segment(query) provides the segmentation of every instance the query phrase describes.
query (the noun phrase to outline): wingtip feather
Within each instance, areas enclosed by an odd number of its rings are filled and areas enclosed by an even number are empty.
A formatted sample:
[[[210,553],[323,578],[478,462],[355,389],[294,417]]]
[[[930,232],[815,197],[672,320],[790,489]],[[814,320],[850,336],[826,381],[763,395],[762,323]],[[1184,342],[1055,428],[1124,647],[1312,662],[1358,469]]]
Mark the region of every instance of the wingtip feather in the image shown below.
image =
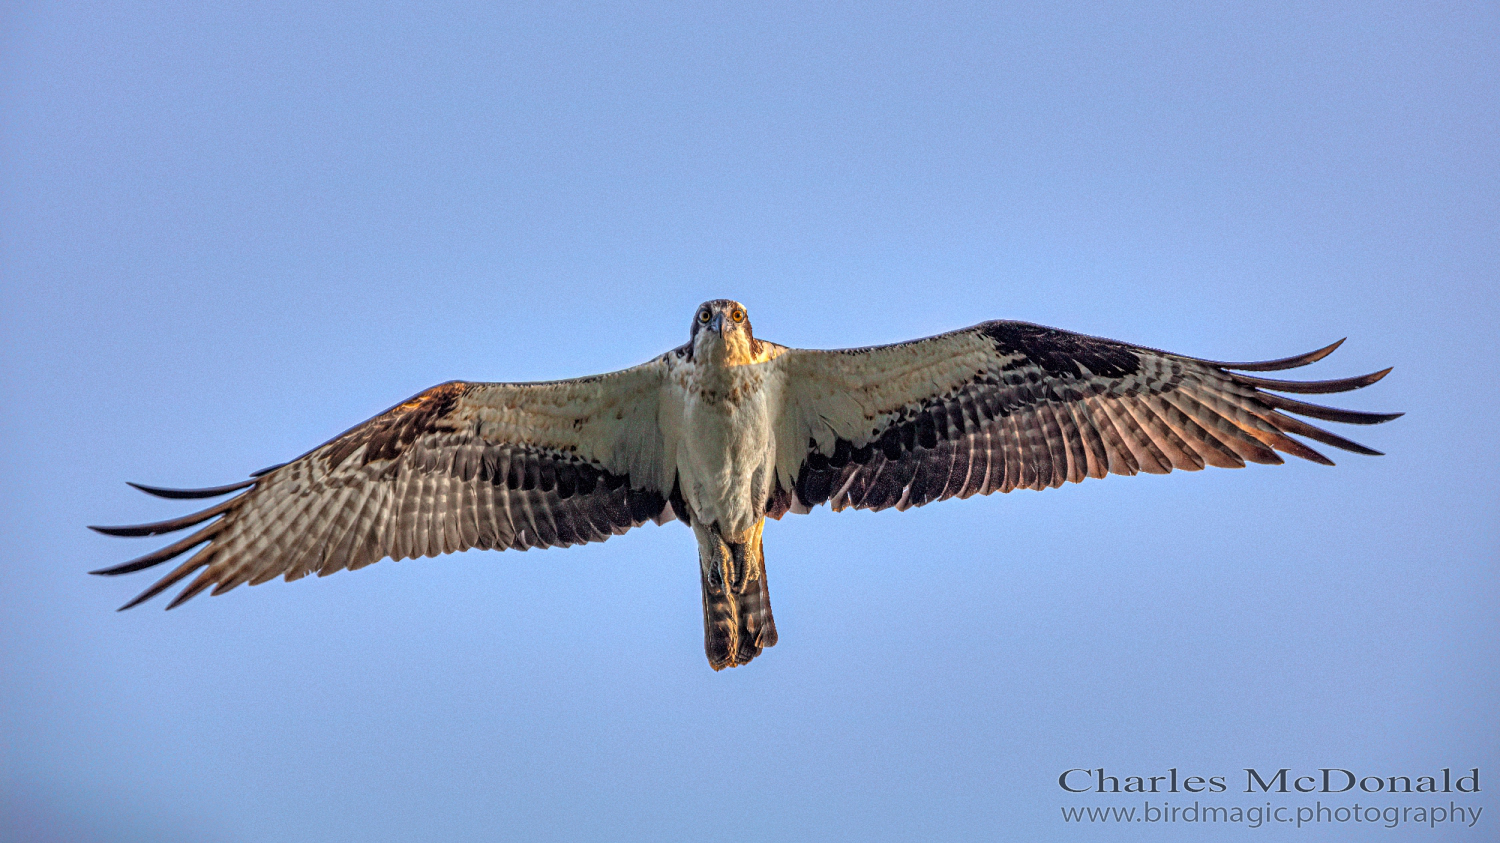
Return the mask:
[[[1314,363],[1328,356],[1346,341],[1347,337],[1319,349],[1299,355],[1268,361],[1231,362],[1215,361],[1202,361],[1219,368],[1243,371],[1275,371],[1300,367]]]
[[[132,608],[153,598],[201,568],[207,566],[216,550],[211,546],[199,551],[172,571],[160,579],[123,606],[119,611]],[[190,587],[184,591],[190,596],[196,592]],[[180,599],[167,606],[168,610],[179,603]]]
[[[106,535],[122,537],[136,537],[156,535],[174,532],[191,527],[223,514],[235,506],[240,499],[232,498],[201,511],[165,521],[138,525],[106,526],[90,526],[89,528]]]
[[[1294,381],[1256,377],[1239,373],[1230,373],[1230,377],[1237,383],[1271,391],[1309,394],[1324,394],[1350,391],[1368,386],[1380,380],[1391,370],[1390,368],[1378,372],[1346,378],[1318,381]]]
[[[196,489],[173,489],[126,481],[128,485],[142,492],[158,497],[176,500],[216,497],[231,493],[250,486],[257,482],[257,477],[252,479],[226,485]]]

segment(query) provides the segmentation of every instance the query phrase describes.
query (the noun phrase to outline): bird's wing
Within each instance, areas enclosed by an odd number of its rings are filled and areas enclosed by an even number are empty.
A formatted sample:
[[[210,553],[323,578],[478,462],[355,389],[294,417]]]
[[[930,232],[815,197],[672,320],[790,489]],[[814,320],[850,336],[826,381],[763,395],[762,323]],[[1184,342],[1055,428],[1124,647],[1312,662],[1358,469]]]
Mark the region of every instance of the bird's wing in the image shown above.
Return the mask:
[[[1242,374],[1306,366],[1332,352],[1340,343],[1297,357],[1257,363],[1212,362],[1026,323],[997,321],[909,343],[838,351],[789,350],[774,362],[783,371],[784,409],[777,430],[777,491],[769,509],[773,516],[829,502],[833,508],[903,509],[937,500],[1023,488],[1042,489],[1110,474],[1165,473],[1169,470],[1282,462],[1276,450],[1328,465],[1332,462],[1288,433],[1361,454],[1379,453],[1286,414],[1357,424],[1381,423],[1401,415],[1353,412],[1296,401],[1274,393],[1338,393],[1375,383],[1390,370],[1339,380],[1308,382],[1273,380]]]
[[[524,549],[600,541],[650,520],[664,521],[674,516],[658,409],[667,366],[665,355],[640,366],[597,377],[543,383],[511,384],[450,382],[431,388],[355,427],[293,461],[261,473],[242,483],[202,490],[170,490],[139,486],[144,491],[168,498],[204,498],[240,491],[236,496],[198,513],[152,525],[93,528],[110,535],[147,536],[200,527],[188,536],[147,556],[93,573],[122,574],[157,565],[202,545],[196,553],[123,608],[135,605],[198,572],[168,609],[213,585],[215,595],[240,585],[359,568],[380,560],[431,556],[469,548]]]

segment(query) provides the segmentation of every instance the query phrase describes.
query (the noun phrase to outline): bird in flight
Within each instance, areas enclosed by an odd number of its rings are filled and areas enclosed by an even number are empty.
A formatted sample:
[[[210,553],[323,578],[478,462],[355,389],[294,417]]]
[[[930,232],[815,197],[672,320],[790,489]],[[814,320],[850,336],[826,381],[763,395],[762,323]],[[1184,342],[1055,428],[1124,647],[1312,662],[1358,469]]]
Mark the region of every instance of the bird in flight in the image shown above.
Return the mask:
[[[798,350],[756,338],[743,304],[714,299],[695,310],[687,343],[639,366],[593,377],[537,383],[446,383],[430,388],[296,458],[230,485],[185,491],[130,484],[159,498],[198,499],[238,494],[197,513],[148,525],[92,528],[114,536],[151,536],[199,528],[162,549],[95,574],[118,575],[149,568],[197,550],[121,610],[192,578],[167,609],[211,587],[216,595],[242,585],[360,568],[378,561],[433,556],[471,548],[527,550],[605,540],[647,522],[683,521],[698,543],[707,658],[714,670],[746,664],[777,641],[761,544],[765,520],[817,507],[903,510],[954,497],[1054,487],[1108,475],[1282,463],[1277,451],[1331,466],[1333,462],[1292,435],[1363,455],[1380,453],[1294,417],[1355,424],[1383,423],[1402,415],[1342,410],[1289,398],[1277,393],[1336,393],[1367,386],[1391,371],[1325,381],[1287,381],[1245,374],[1295,368],[1321,360],[1343,341],[1300,356],[1264,362],[1214,362],[1026,323],[999,320],[907,343],[845,350]]]

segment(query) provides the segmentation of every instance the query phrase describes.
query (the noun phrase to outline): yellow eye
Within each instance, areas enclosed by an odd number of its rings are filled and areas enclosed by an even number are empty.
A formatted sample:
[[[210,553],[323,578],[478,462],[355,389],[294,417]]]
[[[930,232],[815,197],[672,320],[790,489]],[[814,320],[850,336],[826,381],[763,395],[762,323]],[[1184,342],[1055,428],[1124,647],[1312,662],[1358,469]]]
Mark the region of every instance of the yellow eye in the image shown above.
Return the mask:
[[[743,322],[746,317],[745,311],[736,308],[731,315],[731,319],[736,323]]]
[[[710,311],[704,310],[699,312],[698,317],[698,321],[707,324],[711,319]]]

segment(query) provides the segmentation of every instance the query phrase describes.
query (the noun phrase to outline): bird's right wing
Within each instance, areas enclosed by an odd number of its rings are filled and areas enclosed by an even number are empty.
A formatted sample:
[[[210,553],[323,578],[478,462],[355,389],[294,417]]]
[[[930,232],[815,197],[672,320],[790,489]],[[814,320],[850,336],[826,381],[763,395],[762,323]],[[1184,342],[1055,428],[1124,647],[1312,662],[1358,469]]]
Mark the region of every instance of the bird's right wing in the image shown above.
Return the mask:
[[[1331,460],[1288,435],[1293,434],[1356,453],[1378,453],[1287,414],[1354,424],[1379,423],[1401,415],[1355,412],[1306,403],[1274,393],[1338,393],[1375,383],[1390,370],[1340,380],[1307,382],[1272,380],[1243,373],[1300,367],[1325,357],[1339,344],[1296,357],[1256,363],[1214,362],[1026,323],[1000,321],[901,344],[835,351],[789,350],[776,359],[784,380],[784,409],[777,435],[777,491],[768,509],[775,516],[829,502],[835,509],[919,506],[935,500],[1023,488],[1042,489],[1105,475],[1283,462],[1276,451],[1331,465]]]
[[[197,576],[168,606],[175,606],[212,585],[215,595],[237,586],[363,567],[384,558],[417,558],[470,548],[523,549],[600,541],[649,521],[673,518],[668,452],[658,417],[668,367],[666,355],[640,366],[601,376],[552,382],[515,384],[450,382],[428,389],[298,458],[238,484],[201,490],[139,489],[167,498],[203,498],[245,491],[206,510],[166,522],[127,527],[95,527],[102,533],[123,536],[158,535],[210,523],[159,551],[95,573],[113,575],[145,569],[204,546],[122,609],[138,604],[197,572]]]

